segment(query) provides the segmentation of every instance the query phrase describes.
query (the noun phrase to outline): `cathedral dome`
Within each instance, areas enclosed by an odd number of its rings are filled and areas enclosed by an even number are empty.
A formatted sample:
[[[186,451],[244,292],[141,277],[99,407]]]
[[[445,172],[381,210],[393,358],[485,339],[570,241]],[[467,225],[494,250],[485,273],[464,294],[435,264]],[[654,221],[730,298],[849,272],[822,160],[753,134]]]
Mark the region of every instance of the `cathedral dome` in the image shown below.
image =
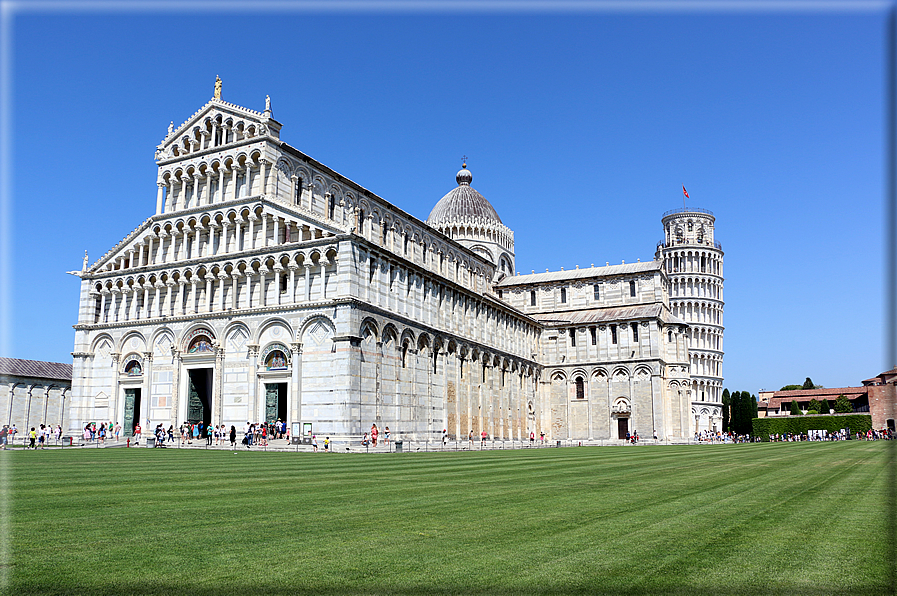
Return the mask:
[[[487,199],[470,186],[472,175],[465,164],[456,176],[458,186],[445,195],[435,206],[427,219],[427,224],[436,227],[441,225],[474,221],[502,223],[499,216]]]

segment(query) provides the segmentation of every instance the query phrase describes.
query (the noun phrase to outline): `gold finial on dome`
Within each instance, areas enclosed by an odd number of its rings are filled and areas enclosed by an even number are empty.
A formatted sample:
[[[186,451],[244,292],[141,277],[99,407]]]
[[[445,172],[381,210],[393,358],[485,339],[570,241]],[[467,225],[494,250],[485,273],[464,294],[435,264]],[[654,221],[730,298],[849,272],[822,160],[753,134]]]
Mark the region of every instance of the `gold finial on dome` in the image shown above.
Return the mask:
[[[465,154],[463,157],[462,155],[462,168],[465,168],[466,170],[466,165],[467,157]]]

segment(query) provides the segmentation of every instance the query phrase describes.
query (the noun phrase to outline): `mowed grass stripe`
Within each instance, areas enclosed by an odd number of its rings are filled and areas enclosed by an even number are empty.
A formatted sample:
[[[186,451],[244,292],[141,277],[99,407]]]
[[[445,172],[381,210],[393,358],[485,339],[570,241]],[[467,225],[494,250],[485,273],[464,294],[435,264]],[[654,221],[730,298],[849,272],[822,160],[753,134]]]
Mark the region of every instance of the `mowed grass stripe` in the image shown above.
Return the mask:
[[[548,449],[373,455],[311,454],[181,450],[81,450],[9,454],[14,499],[11,505],[13,545],[12,592],[43,594],[171,594],[290,593],[495,594],[528,593],[688,594],[707,590],[717,594],[879,594],[886,580],[883,563],[886,443],[849,443]]]

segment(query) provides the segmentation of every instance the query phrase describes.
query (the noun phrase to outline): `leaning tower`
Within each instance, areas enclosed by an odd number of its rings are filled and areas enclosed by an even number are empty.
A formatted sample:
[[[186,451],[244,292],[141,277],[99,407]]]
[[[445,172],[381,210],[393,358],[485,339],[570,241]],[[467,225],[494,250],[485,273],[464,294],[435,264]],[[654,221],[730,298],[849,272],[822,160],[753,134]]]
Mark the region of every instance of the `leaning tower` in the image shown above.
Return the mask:
[[[714,237],[715,216],[710,211],[699,208],[679,208],[663,214],[664,239],[658,243],[655,259],[662,261],[670,282],[670,307],[673,314],[689,324],[688,334],[692,384],[692,414],[695,422],[694,431],[722,429],[723,337],[723,249]]]

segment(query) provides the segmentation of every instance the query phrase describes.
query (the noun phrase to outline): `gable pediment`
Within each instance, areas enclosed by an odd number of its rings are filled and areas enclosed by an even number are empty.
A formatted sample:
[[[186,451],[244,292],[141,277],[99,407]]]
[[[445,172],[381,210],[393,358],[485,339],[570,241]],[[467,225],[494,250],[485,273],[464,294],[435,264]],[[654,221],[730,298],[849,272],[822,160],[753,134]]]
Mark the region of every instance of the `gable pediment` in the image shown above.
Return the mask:
[[[298,210],[273,201],[257,200],[249,202],[241,198],[236,200],[212,205],[199,206],[173,214],[151,216],[86,269],[87,274],[105,274],[137,267],[140,260],[135,254],[139,255],[143,247],[152,242],[157,248],[160,235],[181,234],[183,230],[189,230],[191,234],[197,229],[197,222],[201,222],[200,227],[207,231],[208,222],[221,222],[233,217],[234,213],[238,213],[240,219],[245,218],[249,211],[258,212],[262,210],[269,215],[291,223],[292,229],[291,243],[300,243],[307,240],[314,240],[339,234],[344,232],[331,221],[316,214]],[[177,264],[177,261],[169,261],[168,265]]]
[[[221,149],[231,144],[253,139],[269,138],[275,140],[279,140],[281,124],[272,118],[270,109],[260,112],[213,98],[179,126],[171,129],[157,148],[155,158],[157,163],[194,154],[211,149]]]

